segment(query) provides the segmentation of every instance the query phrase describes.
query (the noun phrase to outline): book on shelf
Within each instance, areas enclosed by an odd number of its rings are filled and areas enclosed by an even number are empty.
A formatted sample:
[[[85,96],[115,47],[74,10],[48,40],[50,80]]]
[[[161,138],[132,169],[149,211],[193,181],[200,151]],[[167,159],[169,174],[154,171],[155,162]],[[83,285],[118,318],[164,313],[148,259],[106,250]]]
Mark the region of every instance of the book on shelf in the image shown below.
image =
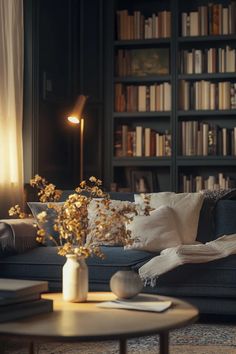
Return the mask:
[[[143,155],[143,137],[142,139],[143,131],[143,127],[141,126],[136,126],[136,141],[135,152],[135,156],[140,157]]]
[[[218,155],[227,156],[235,156],[236,150],[235,152],[236,131],[235,127],[230,128],[220,127],[216,124],[207,122],[189,121],[183,121],[180,123],[181,145],[181,152],[183,156],[214,156]]]
[[[235,109],[236,105],[236,84],[229,81],[225,81],[216,83],[207,80],[203,80],[192,82],[185,80],[180,80],[180,91],[179,108],[186,111],[189,110],[228,110]]]
[[[39,314],[47,313],[53,311],[53,300],[47,299],[37,299],[39,300],[27,301],[22,303],[18,303],[1,306],[0,307],[0,322],[12,321]]]
[[[0,278],[0,298],[15,298],[23,296],[32,294],[45,292],[48,291],[48,282],[46,281],[23,280],[16,279]]]
[[[117,25],[117,40],[130,40],[143,39],[162,38],[166,38],[170,37],[171,33],[171,15],[170,11],[163,10],[152,14],[152,16],[144,16],[141,12],[136,10],[131,14],[129,13],[127,9],[122,10],[118,10],[116,13]]]
[[[230,1],[228,5],[224,5],[217,3],[209,2],[208,5],[198,6],[197,11],[182,12],[181,17],[181,34],[183,37],[188,36],[197,36],[216,35],[220,35],[235,34],[236,32],[235,18],[236,14],[236,1]]]
[[[236,180],[229,176],[225,176],[222,172],[220,172],[216,175],[211,175],[207,177],[205,177],[201,175],[191,175],[193,174],[185,175],[185,174],[181,176],[180,181],[182,187],[181,188],[182,192],[189,193],[195,192],[199,192],[204,189],[215,190],[224,189],[235,188],[236,184]]]
[[[116,112],[135,112],[166,111],[171,111],[171,85],[168,81],[160,84],[146,85],[125,85],[118,83],[115,84],[115,96],[114,107]]]
[[[235,58],[236,50],[227,44],[226,46],[221,47],[217,48],[195,49],[188,50],[182,49],[179,54],[180,62],[180,73],[185,74],[215,73],[226,73],[235,72],[236,68],[236,62]]]
[[[114,140],[114,157],[148,157],[155,156],[159,157],[164,156],[171,156],[171,134],[167,131],[160,133],[149,127],[136,126],[135,128],[131,127],[127,125],[123,125],[117,127],[115,131]]]

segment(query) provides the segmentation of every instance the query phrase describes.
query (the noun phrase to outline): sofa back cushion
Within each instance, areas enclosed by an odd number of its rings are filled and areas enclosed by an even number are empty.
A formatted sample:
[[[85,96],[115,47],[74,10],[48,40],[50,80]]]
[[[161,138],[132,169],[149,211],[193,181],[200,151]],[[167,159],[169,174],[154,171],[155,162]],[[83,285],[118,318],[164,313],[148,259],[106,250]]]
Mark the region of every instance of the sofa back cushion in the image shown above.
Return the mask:
[[[203,202],[203,204],[200,213],[198,225],[197,236],[196,240],[202,243],[205,243],[211,241],[215,239],[215,234],[214,227],[215,229],[214,221],[214,217],[215,201],[211,200],[212,199],[205,198]]]
[[[216,238],[217,238],[223,235],[234,234],[236,233],[236,200],[221,200],[217,203],[216,207],[215,216],[215,234]]]
[[[59,242],[59,234],[54,229],[54,225],[57,214],[55,210],[51,208],[48,208],[48,203],[34,202],[28,202],[28,205],[39,227],[45,229],[46,233],[52,236],[56,242]],[[42,212],[46,212],[47,214],[47,220],[43,223],[39,222],[38,218],[37,220],[37,215]],[[45,245],[48,246],[56,246],[56,243],[52,240],[47,237],[45,240]],[[64,204],[62,203],[55,203],[58,204]]]
[[[134,202],[134,195],[133,193],[119,192],[109,192],[110,197],[112,200],[116,200],[127,201]],[[74,194],[76,192],[73,190],[64,190],[62,193],[60,200],[60,201],[64,201],[68,198],[70,194]]]

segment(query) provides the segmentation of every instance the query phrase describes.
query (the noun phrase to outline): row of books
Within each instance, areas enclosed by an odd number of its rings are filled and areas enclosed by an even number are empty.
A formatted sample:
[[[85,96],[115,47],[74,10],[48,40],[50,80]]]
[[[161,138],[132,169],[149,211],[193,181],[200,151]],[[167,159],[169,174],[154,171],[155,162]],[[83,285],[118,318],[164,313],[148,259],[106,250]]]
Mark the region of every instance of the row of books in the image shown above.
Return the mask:
[[[180,110],[223,110],[236,109],[236,83],[231,83],[230,81],[218,82],[219,83],[203,80],[192,82],[184,80],[180,80],[180,93],[179,106]]]
[[[42,313],[45,313],[53,311],[53,300],[41,298],[41,292],[48,292],[48,282],[44,281],[37,281],[0,278],[0,322],[10,321]]]
[[[223,48],[210,48],[202,49],[181,50],[179,56],[180,54],[180,73],[185,74],[211,73],[236,72],[236,50],[228,46]]]
[[[115,112],[130,112],[169,111],[171,110],[171,85],[168,81],[160,84],[156,83],[152,85],[126,85],[119,83],[115,84]]]
[[[144,156],[146,157],[155,156],[159,157],[164,156],[171,156],[171,134],[167,131],[163,132],[158,132],[148,127],[137,126],[134,128],[130,127],[127,125],[122,125],[116,129],[115,133],[114,142],[114,153],[115,157],[140,157]]]
[[[209,155],[236,156],[236,127],[232,128],[233,129],[222,128],[212,123],[193,121],[184,121],[180,123],[181,145],[181,151],[182,155],[187,156],[207,156]]]
[[[186,12],[181,13],[181,32],[182,36],[196,36],[215,35],[219,35],[236,34],[236,23],[235,19],[236,15],[236,1],[231,1],[227,6],[220,4],[214,4],[213,2],[209,2],[208,5],[199,6],[196,11]]]
[[[119,49],[116,56],[116,75],[121,77],[124,76],[137,76],[160,75],[169,75],[169,48],[146,48],[144,49],[128,49],[130,50],[123,49]]]
[[[131,14],[127,11],[129,10],[125,9],[117,11],[117,39],[120,40],[150,39],[151,38],[165,38],[170,37],[171,33],[171,15],[170,11],[162,11],[155,13],[148,17],[146,17],[139,11],[135,11]]]
[[[201,175],[197,175],[195,176],[191,174],[189,175],[183,175],[180,177],[181,191],[185,193],[199,192],[200,191],[204,189],[215,190],[234,188],[236,187],[236,180],[228,176],[224,176],[224,173],[220,173],[216,176],[212,176],[204,177]]]

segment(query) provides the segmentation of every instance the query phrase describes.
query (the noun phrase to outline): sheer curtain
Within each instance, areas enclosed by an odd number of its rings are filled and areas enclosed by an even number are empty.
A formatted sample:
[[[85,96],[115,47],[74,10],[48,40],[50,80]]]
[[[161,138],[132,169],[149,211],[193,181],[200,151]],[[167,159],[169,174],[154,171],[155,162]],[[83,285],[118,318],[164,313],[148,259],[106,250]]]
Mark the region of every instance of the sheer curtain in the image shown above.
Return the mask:
[[[23,40],[24,36],[23,21],[23,0],[0,0],[0,217],[5,217],[10,206],[16,204],[22,204],[23,200],[23,154],[22,131],[23,105]]]

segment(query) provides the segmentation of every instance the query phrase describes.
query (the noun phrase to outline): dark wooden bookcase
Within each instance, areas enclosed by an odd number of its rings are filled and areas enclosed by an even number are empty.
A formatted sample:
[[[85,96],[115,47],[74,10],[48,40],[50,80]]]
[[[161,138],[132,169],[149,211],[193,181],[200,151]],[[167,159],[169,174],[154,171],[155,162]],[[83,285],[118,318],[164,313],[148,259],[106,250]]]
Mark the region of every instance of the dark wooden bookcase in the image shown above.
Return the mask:
[[[205,179],[212,175],[217,179],[219,173],[231,179],[230,188],[236,180],[236,156],[230,152],[224,157],[217,147],[217,152],[211,155],[204,156],[193,153],[189,156],[182,155],[181,123],[194,121],[217,125],[219,129],[226,128],[229,133],[236,125],[236,110],[233,104],[229,109],[219,109],[216,104],[215,109],[195,109],[191,107],[184,111],[179,104],[181,97],[180,83],[184,80],[188,82],[190,86],[194,86],[196,82],[205,81],[217,84],[223,82],[236,83],[236,71],[210,73],[203,70],[199,73],[187,73],[180,69],[180,53],[185,51],[201,50],[203,55],[210,48],[225,48],[229,45],[230,49],[236,49],[236,34],[234,28],[230,34],[213,34],[182,36],[182,14],[197,11],[199,6],[204,6],[208,9],[208,2],[203,0],[199,1],[170,0],[166,1],[139,0],[135,1],[111,0],[106,2],[105,11],[105,63],[104,67],[105,77],[105,125],[104,130],[106,139],[105,143],[105,170],[104,179],[106,186],[110,190],[110,184],[114,182],[118,189],[128,191],[134,191],[132,176],[137,171],[143,171],[145,177],[146,173],[152,174],[152,186],[149,191],[165,191],[170,190],[178,192],[186,191],[183,187],[183,175],[194,181],[196,176],[201,176]],[[136,126],[149,127],[158,132],[171,132],[171,156],[152,157],[122,156],[115,156],[114,146],[118,127],[126,124],[134,130]],[[129,112],[125,111],[117,112],[115,108],[115,85],[118,83],[124,86],[131,85],[149,85],[167,82],[171,84],[171,109],[167,111],[151,111],[143,112],[135,111]],[[117,11],[127,9],[130,15],[139,10],[146,18],[157,12],[166,10],[171,12],[171,36],[167,38],[137,39],[119,39],[117,35]],[[135,76],[124,76],[120,77],[116,75],[116,57],[119,50],[145,49],[146,48],[169,48],[169,75]],[[218,1],[212,1],[213,5],[221,4],[223,8],[232,5],[235,22],[236,20],[236,1]],[[191,184],[189,191],[195,191],[194,183]],[[207,21],[214,21],[210,16]]]

